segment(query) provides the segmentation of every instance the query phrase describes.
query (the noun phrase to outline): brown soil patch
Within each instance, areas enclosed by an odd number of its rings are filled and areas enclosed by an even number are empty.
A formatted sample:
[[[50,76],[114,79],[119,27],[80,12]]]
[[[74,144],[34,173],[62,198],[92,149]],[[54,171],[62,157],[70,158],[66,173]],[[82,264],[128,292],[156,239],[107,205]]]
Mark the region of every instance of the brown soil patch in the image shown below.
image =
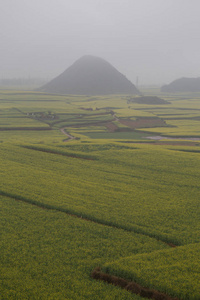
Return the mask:
[[[107,128],[108,132],[114,132],[118,130],[118,127],[114,124],[115,123],[109,122],[105,124],[106,128]]]
[[[110,284],[112,284],[116,286],[119,286],[124,289],[133,293],[149,299],[162,300],[178,300],[178,298],[173,298],[164,293],[160,292],[159,291],[147,288],[140,285],[135,282],[131,281],[115,276],[101,272],[100,268],[97,268],[92,271],[91,276],[93,279],[100,280],[104,281]]]

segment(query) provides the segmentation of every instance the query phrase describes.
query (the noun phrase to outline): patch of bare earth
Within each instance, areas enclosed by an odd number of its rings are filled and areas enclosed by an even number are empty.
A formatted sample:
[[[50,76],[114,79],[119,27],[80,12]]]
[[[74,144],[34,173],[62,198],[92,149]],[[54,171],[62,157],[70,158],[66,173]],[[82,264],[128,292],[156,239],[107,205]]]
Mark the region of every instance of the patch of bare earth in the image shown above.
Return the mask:
[[[105,124],[106,128],[107,128],[108,132],[114,132],[118,130],[118,129],[117,125],[113,124],[115,123],[109,122]]]

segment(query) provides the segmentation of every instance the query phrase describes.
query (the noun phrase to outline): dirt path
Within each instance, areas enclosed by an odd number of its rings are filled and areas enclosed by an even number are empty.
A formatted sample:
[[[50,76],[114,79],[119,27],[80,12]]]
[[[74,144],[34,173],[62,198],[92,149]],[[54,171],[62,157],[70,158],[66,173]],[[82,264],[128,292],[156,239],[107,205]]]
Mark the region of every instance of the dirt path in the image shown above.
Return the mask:
[[[77,138],[71,135],[65,131],[66,127],[64,127],[59,130],[65,135],[68,136],[68,139],[62,141],[67,142],[68,142],[74,139],[75,139]]]

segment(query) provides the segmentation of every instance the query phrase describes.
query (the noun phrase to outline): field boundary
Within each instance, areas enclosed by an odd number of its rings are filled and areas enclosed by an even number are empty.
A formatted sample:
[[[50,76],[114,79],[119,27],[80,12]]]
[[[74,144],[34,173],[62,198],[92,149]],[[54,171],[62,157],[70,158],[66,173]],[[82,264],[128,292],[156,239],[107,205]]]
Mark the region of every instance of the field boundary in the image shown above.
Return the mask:
[[[38,151],[42,152],[47,153],[58,155],[60,155],[73,158],[89,160],[97,160],[98,158],[94,156],[90,155],[76,153],[66,152],[59,151],[55,151],[52,149],[43,148],[39,148],[35,146],[28,146],[22,145],[24,146],[20,146],[26,149],[32,150],[34,151]]]
[[[174,298],[166,294],[156,290],[144,287],[137,283],[133,281],[129,281],[123,278],[112,275],[105,273],[102,272],[100,268],[96,267],[93,271],[92,270],[91,277],[96,280],[100,280],[120,287],[123,289],[125,289],[130,292],[138,295],[145,298],[157,300],[179,300],[178,297]]]
[[[117,224],[111,221],[102,220],[95,217],[89,216],[87,214],[74,211],[73,210],[55,206],[46,203],[42,203],[36,200],[26,198],[22,196],[18,195],[16,195],[0,190],[0,195],[3,196],[7,197],[16,201],[21,201],[28,204],[33,205],[39,208],[43,209],[52,210],[64,213],[70,216],[78,218],[87,221],[95,223],[101,225],[111,227],[116,229],[123,230],[128,232],[132,232],[138,234],[143,235],[156,240],[165,244],[173,248],[178,246],[180,245],[175,245],[174,243],[167,241],[159,237],[152,234],[152,235],[148,233],[141,229],[135,229],[132,227],[128,227]]]
[[[35,131],[52,130],[52,128],[48,127],[0,127],[0,131],[19,131],[17,130],[24,131],[22,130],[27,131],[32,131],[30,130]]]

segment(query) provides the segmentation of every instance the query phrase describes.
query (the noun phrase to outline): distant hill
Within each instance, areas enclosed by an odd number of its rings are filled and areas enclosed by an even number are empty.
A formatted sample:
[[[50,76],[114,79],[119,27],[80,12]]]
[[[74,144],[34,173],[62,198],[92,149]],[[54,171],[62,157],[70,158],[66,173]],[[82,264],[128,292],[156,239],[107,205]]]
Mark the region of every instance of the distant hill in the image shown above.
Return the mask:
[[[147,104],[169,104],[171,103],[167,101],[156,96],[140,96],[142,97],[138,97],[132,98],[127,101],[128,103],[133,102],[131,103]]]
[[[103,59],[88,55],[82,57],[61,74],[37,90],[44,92],[66,94],[89,95],[95,95],[118,94],[139,94],[139,92],[132,82],[128,80],[128,79],[109,63]]]
[[[167,85],[162,86],[161,88],[161,92],[200,92],[200,77],[196,78],[181,78],[174,81]]]

